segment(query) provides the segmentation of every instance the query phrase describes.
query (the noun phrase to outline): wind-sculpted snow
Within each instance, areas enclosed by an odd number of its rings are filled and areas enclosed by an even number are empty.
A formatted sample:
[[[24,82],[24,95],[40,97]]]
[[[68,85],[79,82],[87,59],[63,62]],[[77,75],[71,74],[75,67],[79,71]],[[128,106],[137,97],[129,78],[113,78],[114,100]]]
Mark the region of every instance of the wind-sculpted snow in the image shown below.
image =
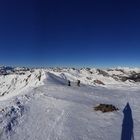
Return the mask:
[[[20,125],[20,123],[21,119],[27,110],[27,109],[23,103],[20,103],[22,102],[16,99],[12,101],[14,102],[10,103],[13,105],[8,105],[8,104],[4,107],[1,109],[0,114],[0,140],[2,140],[9,139],[15,132],[16,127]]]
[[[56,84],[66,85],[67,81],[64,77],[61,77],[58,76],[52,73],[48,72],[47,74],[48,78],[49,81]],[[62,76],[62,74],[60,75]]]

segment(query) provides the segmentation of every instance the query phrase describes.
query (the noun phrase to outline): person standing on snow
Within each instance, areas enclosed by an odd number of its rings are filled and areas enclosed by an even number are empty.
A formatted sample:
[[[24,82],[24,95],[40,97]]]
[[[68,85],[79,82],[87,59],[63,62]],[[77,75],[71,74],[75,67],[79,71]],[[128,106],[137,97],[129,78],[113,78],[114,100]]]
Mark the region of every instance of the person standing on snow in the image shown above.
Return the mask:
[[[69,79],[68,82],[68,86],[71,86],[71,83]]]
[[[81,87],[80,86],[80,80],[77,80],[77,86]]]

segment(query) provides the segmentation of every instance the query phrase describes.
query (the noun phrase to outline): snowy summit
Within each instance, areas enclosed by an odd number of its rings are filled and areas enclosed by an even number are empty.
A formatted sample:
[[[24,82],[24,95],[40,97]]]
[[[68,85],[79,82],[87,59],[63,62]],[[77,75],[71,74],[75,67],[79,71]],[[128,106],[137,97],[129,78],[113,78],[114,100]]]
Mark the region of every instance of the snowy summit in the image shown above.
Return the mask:
[[[139,140],[140,136],[140,107],[140,69],[138,68],[120,68],[122,67],[106,69],[84,68],[79,69],[73,68],[58,68],[38,69],[22,68],[0,67],[0,140],[135,140]],[[116,108],[115,111],[104,112],[104,104],[107,107]],[[103,112],[99,108],[103,106]]]

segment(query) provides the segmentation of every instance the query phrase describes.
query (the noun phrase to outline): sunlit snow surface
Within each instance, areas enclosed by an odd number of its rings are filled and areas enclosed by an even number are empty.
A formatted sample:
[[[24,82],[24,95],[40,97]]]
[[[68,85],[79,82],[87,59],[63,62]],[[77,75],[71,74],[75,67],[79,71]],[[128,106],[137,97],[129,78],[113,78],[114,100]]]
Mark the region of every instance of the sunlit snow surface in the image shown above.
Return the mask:
[[[140,69],[119,68],[121,71],[115,69],[109,70],[105,70],[109,76],[104,76],[99,73],[97,69],[69,69],[65,68],[61,69],[57,68],[53,69],[40,69],[28,70],[21,74],[17,73],[13,72],[9,74],[0,76],[0,140],[132,140],[139,140],[140,136],[140,83],[129,81],[123,82],[119,80],[115,80],[112,76],[113,74],[118,75],[129,75],[133,71],[140,72]],[[98,112],[94,111],[94,107],[101,103],[113,104],[120,110],[116,112],[106,113]],[[94,83],[95,79],[101,80],[106,85],[99,85]],[[79,88],[76,83],[77,79],[82,82]],[[71,86],[67,86],[69,79],[71,82]]]

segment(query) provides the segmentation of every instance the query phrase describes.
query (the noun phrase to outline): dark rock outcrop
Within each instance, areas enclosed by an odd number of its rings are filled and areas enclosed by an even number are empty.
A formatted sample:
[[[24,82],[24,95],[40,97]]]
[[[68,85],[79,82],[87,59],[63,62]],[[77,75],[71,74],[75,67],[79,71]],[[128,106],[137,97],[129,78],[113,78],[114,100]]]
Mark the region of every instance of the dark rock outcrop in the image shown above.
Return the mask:
[[[117,111],[119,109],[114,106],[110,104],[99,104],[98,106],[94,107],[95,112],[96,111],[100,111],[104,113],[109,112]]]
[[[102,81],[98,80],[94,80],[94,84],[95,83],[102,85],[105,85]]]
[[[135,73],[127,77],[122,77],[121,80],[124,81],[131,80],[135,82],[140,82],[140,73]]]
[[[106,77],[109,77],[109,74],[103,70],[99,69],[97,69],[98,74],[102,75]]]

